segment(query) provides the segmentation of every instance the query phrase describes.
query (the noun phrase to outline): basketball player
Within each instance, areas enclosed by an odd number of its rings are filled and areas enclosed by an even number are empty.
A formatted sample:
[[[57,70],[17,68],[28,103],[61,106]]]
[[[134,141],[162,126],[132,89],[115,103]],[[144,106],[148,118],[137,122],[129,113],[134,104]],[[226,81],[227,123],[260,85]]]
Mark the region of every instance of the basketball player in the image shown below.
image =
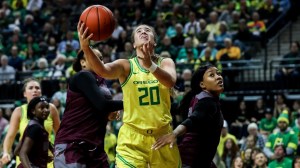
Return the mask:
[[[91,64],[92,68],[97,74],[109,79],[118,79],[122,87],[123,94],[124,110],[123,121],[124,123],[119,132],[117,146],[116,164],[118,168],[136,167],[167,168],[181,167],[181,162],[178,148],[175,144],[172,148],[166,146],[158,150],[151,150],[151,146],[155,141],[155,139],[161,136],[172,132],[171,123],[172,118],[170,112],[170,89],[174,86],[176,79],[176,74],[175,65],[172,59],[160,57],[154,53],[156,34],[153,28],[147,25],[139,25],[133,31],[132,36],[132,40],[136,53],[136,57],[129,59],[120,59],[110,63],[103,64],[95,55],[89,46],[89,41],[93,34],[87,34],[88,28],[84,28],[84,24],[78,23],[79,41],[87,59]]]
[[[111,94],[105,83],[105,79],[95,74],[91,69],[90,65],[86,60],[82,50],[78,53],[76,61],[73,64],[73,68],[77,73],[70,78],[67,94],[66,108],[62,120],[61,124],[56,136],[55,143],[54,163],[55,167],[60,168],[64,167],[65,168],[109,168],[106,154],[104,150],[104,140],[107,122],[110,112],[112,112],[123,109],[123,101],[113,101]],[[101,53],[97,50],[93,48],[93,52],[98,58],[102,59]]]
[[[165,145],[170,143],[171,145],[176,142],[176,138],[181,135],[183,135],[182,141],[179,145],[180,154],[182,160],[183,168],[208,168],[215,167],[212,161],[218,146],[223,125],[223,114],[222,116],[219,100],[219,95],[224,91],[223,83],[223,79],[219,70],[215,66],[207,65],[209,66],[200,67],[195,71],[191,80],[191,89],[184,97],[180,105],[180,110],[188,111],[188,118],[184,121],[171,133],[158,138],[156,143],[151,147],[156,150]],[[189,108],[184,109],[185,107]]]

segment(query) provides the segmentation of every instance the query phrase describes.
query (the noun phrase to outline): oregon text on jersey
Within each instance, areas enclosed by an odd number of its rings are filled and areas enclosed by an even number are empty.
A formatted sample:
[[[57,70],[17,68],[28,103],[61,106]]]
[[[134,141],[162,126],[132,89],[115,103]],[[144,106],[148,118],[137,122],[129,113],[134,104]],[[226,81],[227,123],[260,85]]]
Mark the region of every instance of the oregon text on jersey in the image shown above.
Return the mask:
[[[133,81],[133,84],[149,84],[158,83],[158,80],[150,80],[146,81]]]

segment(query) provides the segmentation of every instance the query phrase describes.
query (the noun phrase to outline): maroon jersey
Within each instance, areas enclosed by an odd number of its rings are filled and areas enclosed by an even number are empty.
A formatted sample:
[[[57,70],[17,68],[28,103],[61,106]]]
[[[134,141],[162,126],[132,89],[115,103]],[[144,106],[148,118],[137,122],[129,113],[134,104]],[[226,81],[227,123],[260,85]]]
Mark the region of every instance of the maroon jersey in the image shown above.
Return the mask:
[[[194,99],[191,101],[188,118],[180,124],[187,127],[187,133],[183,135],[183,139],[179,145],[179,149],[182,161],[183,164],[190,166],[194,168],[198,167],[209,168],[211,167],[212,160],[216,152],[220,137],[221,131],[223,124],[223,117],[220,106],[218,98],[214,97],[208,93],[203,90],[200,94],[196,95]]]
[[[42,125],[40,124],[35,120],[30,120],[28,125],[25,130],[21,143],[23,144],[24,141],[26,137],[27,137],[31,138],[34,142],[30,152],[29,152],[28,156],[31,166],[36,167],[43,168],[47,168],[48,155],[49,143],[48,136],[48,132],[44,129]],[[18,165],[18,168],[22,168],[23,167],[22,163]]]
[[[76,141],[84,141],[99,147],[102,149],[103,147],[103,142],[106,130],[107,118],[108,113],[114,111],[120,110],[123,106],[121,100],[115,105],[116,101],[112,101],[112,97],[110,92],[105,83],[104,79],[89,71],[81,71],[76,74],[70,79],[67,94],[66,106],[60,126],[60,127],[56,136],[55,144],[70,143]]]

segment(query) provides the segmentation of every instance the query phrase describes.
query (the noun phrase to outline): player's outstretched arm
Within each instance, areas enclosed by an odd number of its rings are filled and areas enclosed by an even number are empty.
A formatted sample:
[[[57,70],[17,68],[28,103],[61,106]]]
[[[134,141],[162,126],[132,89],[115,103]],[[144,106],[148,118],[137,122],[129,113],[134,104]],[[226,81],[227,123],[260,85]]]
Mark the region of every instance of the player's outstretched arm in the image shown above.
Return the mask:
[[[187,130],[186,126],[183,125],[179,125],[173,132],[166,135],[164,135],[158,138],[154,144],[152,145],[151,149],[157,150],[158,149],[168,144],[170,144],[170,148],[172,148],[175,143],[176,143],[177,137],[183,135],[186,131]]]
[[[94,72],[98,75],[108,79],[115,79],[119,78],[124,71],[124,66],[123,68],[124,62],[127,60],[118,60],[111,63],[104,64],[94,53],[90,47],[89,44],[91,37],[92,39],[93,34],[88,34],[88,27],[84,28],[84,23],[79,22],[77,28],[81,49],[82,49],[85,55],[85,57],[91,66]]]
[[[164,58],[166,59],[162,60],[161,65],[157,70],[153,72],[153,74],[159,81],[161,83],[165,86],[169,88],[171,88],[175,85],[176,81],[176,75],[175,64],[172,59],[168,58]]]

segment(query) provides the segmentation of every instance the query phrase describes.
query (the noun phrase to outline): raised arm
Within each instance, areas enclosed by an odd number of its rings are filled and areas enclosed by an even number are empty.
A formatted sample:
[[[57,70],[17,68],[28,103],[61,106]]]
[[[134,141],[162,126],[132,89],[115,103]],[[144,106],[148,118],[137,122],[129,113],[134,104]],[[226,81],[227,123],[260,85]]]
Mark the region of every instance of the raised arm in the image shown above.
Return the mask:
[[[153,62],[151,58],[152,58],[154,50],[154,44],[150,41],[146,43],[136,51],[138,55],[143,55],[143,57],[138,56],[145,68],[149,70],[159,81],[161,83],[168,88],[172,88],[175,85],[177,77],[176,72],[175,64],[171,58],[166,58],[161,61],[160,66],[159,68],[157,65],[157,63]]]
[[[105,97],[104,92],[103,90],[99,89],[99,88],[96,84],[96,80],[92,73],[88,72],[80,72],[74,81],[74,86],[88,98],[92,103],[95,108],[101,112],[112,112],[123,109],[123,101],[115,100],[110,100]],[[81,82],[84,81],[86,82]]]
[[[94,53],[90,47],[89,44],[90,40],[93,35],[94,34],[88,34],[88,28],[84,28],[84,23],[81,24],[79,21],[77,28],[81,48],[83,51],[87,60],[91,66],[94,72],[100,76],[101,76],[108,79],[116,79],[120,77],[124,72],[125,71],[124,66],[126,63],[126,61],[129,66],[129,62],[126,60],[117,60],[111,63],[103,64],[100,60]]]
[[[11,153],[13,143],[15,139],[17,133],[19,129],[19,125],[21,117],[21,108],[19,107],[17,107],[13,112],[11,117],[9,126],[8,131],[5,137],[3,147],[3,153],[2,160],[3,164],[7,164],[11,159],[10,155]]]
[[[165,86],[169,88],[171,88],[175,85],[176,81],[177,75],[176,76],[175,64],[172,59],[168,58],[166,58],[162,60],[161,65],[162,66],[158,67],[157,68],[153,73],[153,74],[159,81],[161,83]]]

